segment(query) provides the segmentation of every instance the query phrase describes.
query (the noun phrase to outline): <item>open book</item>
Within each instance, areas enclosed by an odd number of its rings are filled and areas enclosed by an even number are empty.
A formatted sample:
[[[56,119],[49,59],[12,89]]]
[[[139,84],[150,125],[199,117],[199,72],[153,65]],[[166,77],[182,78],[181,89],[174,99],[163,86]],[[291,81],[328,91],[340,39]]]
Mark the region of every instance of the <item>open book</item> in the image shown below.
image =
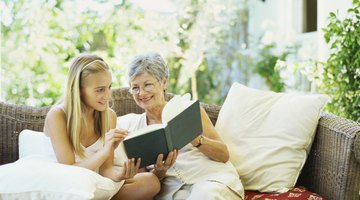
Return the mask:
[[[200,106],[199,101],[190,101],[190,95],[188,94],[182,96],[174,96],[165,106],[162,113],[162,124],[153,124],[130,133],[128,137],[123,142],[128,158],[141,158],[141,168],[156,163],[156,160],[159,154],[163,154],[165,159],[169,152],[175,149],[180,149],[190,142],[202,133],[202,126],[200,112]]]

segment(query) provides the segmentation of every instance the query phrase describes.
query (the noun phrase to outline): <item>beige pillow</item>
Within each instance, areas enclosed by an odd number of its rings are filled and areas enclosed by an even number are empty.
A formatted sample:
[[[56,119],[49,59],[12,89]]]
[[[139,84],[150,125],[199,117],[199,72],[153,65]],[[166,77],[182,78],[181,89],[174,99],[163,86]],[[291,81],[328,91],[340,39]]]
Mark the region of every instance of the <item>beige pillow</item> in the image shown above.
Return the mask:
[[[308,152],[311,146],[321,110],[329,98],[327,95],[302,95],[281,93],[277,93],[252,89],[238,83],[234,83],[231,88],[219,113],[218,119],[215,127],[227,145],[230,153],[230,159],[236,168],[239,175],[244,184],[246,190],[257,190],[263,192],[285,192],[294,187],[301,170],[306,160]]]

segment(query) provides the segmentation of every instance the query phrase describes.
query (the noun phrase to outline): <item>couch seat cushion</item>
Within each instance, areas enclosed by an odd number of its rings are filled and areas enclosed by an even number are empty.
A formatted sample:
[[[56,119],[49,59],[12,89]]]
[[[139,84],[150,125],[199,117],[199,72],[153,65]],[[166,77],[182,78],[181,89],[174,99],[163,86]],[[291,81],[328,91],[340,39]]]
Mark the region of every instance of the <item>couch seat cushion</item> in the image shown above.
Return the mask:
[[[283,193],[264,193],[253,191],[245,191],[245,200],[325,200],[325,198],[321,197],[321,196],[306,189],[305,187],[301,186],[297,186],[287,192]]]

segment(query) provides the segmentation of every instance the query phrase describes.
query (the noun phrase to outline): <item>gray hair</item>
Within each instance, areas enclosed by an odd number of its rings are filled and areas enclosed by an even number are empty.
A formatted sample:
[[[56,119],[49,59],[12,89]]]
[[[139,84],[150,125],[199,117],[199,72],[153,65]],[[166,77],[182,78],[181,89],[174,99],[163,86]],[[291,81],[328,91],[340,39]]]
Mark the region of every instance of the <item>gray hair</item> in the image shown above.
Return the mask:
[[[169,69],[167,65],[161,56],[157,53],[144,53],[146,54],[141,54],[134,57],[130,63],[128,70],[127,78],[129,83],[137,76],[147,72],[148,73],[153,76],[159,81],[162,81],[164,77],[165,79],[169,78]]]

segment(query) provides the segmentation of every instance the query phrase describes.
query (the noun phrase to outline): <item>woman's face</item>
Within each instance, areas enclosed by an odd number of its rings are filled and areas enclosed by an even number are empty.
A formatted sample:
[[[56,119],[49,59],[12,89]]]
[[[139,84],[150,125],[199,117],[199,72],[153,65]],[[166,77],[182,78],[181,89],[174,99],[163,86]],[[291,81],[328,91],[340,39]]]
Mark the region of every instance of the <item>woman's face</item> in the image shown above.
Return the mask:
[[[84,86],[81,90],[81,99],[88,109],[93,109],[99,111],[103,111],[108,107],[108,103],[111,97],[111,91],[112,79],[111,75],[109,71],[102,71],[104,72],[100,72],[88,75],[85,79]]]
[[[153,76],[148,73],[144,73],[137,76],[131,81],[130,86],[130,90],[132,91],[135,102],[142,108],[146,110],[148,110],[156,107],[165,104],[165,101],[164,92],[166,88],[166,79],[162,80],[164,81],[159,81]]]

